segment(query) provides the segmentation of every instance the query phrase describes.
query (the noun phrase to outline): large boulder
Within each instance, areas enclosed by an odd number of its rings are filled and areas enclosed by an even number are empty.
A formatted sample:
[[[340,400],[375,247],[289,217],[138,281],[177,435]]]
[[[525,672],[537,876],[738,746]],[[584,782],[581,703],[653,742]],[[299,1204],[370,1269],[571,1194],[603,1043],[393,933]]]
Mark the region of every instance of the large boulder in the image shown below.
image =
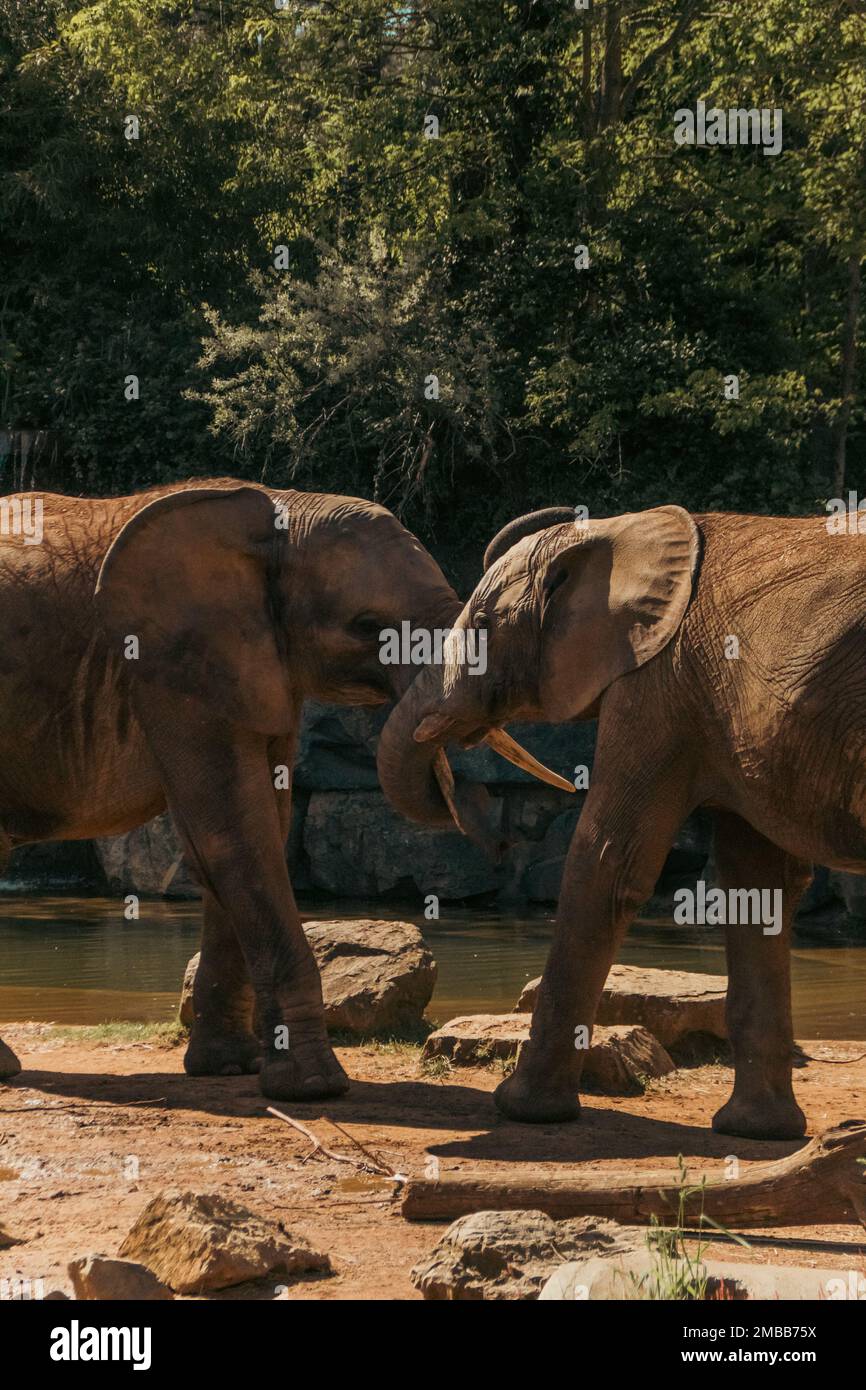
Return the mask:
[[[674,1062],[659,1042],[644,1028],[637,1026],[596,1027],[585,1059],[582,1078],[586,1084],[606,1094],[627,1094],[642,1089],[647,1080],[663,1076],[676,1069]],[[480,1063],[495,1059],[514,1059],[529,1035],[529,1018],[518,1014],[505,1015],[478,1015],[455,1018],[427,1037],[422,1053],[424,1060],[443,1056],[456,1064]]]
[[[362,919],[332,921],[309,921],[303,926],[321,973],[327,1027],[334,1030],[368,1034],[412,1029],[420,1023],[435,986],[437,967],[417,927],[408,922]],[[181,1023],[190,1028],[194,1019],[193,988],[199,957],[197,953],[188,963],[184,978],[179,1013]]]
[[[460,1218],[451,1225],[426,1256],[411,1270],[411,1280],[427,1300],[472,1301],[500,1301],[538,1298],[540,1291],[566,1255],[577,1261],[602,1253],[627,1253],[645,1240],[645,1234],[604,1219],[584,1218],[557,1221],[539,1211],[483,1211]]]
[[[150,1269],[134,1261],[91,1254],[68,1263],[68,1273],[72,1282],[75,1298],[79,1300],[130,1301],[163,1301],[172,1299],[171,1291]]]
[[[124,835],[98,838],[93,843],[110,888],[116,892],[179,898],[194,898],[200,896],[201,891],[184,861],[178,836],[170,815],[166,813]]]
[[[417,927],[404,921],[356,919],[349,920],[306,922],[303,927],[320,968],[328,1027],[363,1034],[411,1028],[420,1022],[434,990],[437,966]]]
[[[199,1294],[262,1278],[276,1271],[286,1275],[317,1271],[330,1272],[329,1256],[313,1250],[303,1238],[286,1230],[280,1222],[267,1221],[219,1194],[204,1194],[167,1190],[148,1202],[121,1245],[120,1257],[139,1261],[178,1294]]]
[[[606,1025],[637,1024],[647,1029],[667,1049],[694,1034],[705,1034],[720,1039],[726,1039],[725,1007],[727,990],[725,977],[620,965],[614,965],[609,973],[597,1017],[599,1023]],[[516,1007],[519,1012],[531,1013],[534,1008],[540,977],[524,986]]]
[[[392,810],[380,792],[316,792],[311,795],[304,826],[303,842],[313,886],[337,896],[376,896],[399,890],[412,896],[434,894],[443,899],[457,899],[485,894],[497,887],[496,869],[477,846],[457,831],[430,830],[412,824]],[[491,808],[494,818],[502,805],[495,797]]]

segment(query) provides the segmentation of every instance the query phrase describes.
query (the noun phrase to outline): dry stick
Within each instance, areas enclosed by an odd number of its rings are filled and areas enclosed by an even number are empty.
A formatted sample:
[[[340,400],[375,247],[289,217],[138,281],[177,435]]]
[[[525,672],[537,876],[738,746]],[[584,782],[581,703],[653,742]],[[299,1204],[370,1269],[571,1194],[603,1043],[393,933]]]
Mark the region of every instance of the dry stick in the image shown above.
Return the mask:
[[[756,1165],[742,1178],[683,1185],[673,1182],[671,1172],[641,1174],[638,1183],[619,1175],[582,1174],[566,1179],[531,1180],[494,1175],[446,1176],[437,1180],[412,1179],[406,1187],[401,1210],[407,1220],[449,1220],[483,1210],[536,1209],[556,1218],[593,1216],[640,1224],[677,1211],[681,1197],[684,1203],[683,1221],[701,1223],[703,1217],[728,1227],[790,1226],[860,1222],[866,1227],[866,1170],[857,1162],[866,1156],[866,1120],[848,1120],[816,1137],[802,1149],[775,1162]]]
[[[376,1174],[395,1179],[399,1177],[395,1170],[382,1159],[380,1155],[374,1154],[370,1151],[333,1119],[328,1121],[365,1156],[373,1167]]]
[[[366,1171],[370,1166],[368,1162],[361,1162],[353,1157],[340,1155],[324,1146],[318,1138],[305,1125],[273,1107],[267,1107],[267,1112],[287,1123],[308,1138],[314,1146],[310,1154],[306,1155],[303,1161],[319,1153],[335,1161],[348,1164],[362,1171]],[[391,1173],[384,1174],[380,1166],[374,1162],[374,1166],[381,1176],[397,1176]],[[351,1136],[346,1135],[362,1152],[367,1153]]]

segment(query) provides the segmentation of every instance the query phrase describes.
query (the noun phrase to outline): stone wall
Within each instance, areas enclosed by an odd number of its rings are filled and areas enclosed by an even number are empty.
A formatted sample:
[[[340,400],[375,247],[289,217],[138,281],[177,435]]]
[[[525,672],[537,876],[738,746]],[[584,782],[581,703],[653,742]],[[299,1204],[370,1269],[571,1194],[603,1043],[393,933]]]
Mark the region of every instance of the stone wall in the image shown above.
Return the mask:
[[[455,772],[485,783],[493,797],[498,826],[512,846],[497,866],[458,832],[427,831],[392,812],[378,786],[375,762],[376,741],[386,713],[310,703],[306,707],[294,780],[294,819],[286,853],[296,891],[336,898],[359,899],[390,898],[422,904],[431,893],[444,902],[554,904],[558,893],[564,858],[586,793],[572,795],[542,785],[485,747],[452,755]],[[170,817],[164,816],[126,835],[79,846],[36,846],[15,855],[9,877],[58,879],[50,864],[79,863],[83,874],[96,872],[110,891],[172,897],[197,896],[197,888],[183,861]],[[698,877],[711,878],[712,817],[701,810],[688,819],[670,853],[650,910],[669,910],[675,887],[693,886]],[[510,732],[545,764],[571,780],[577,765],[592,769],[595,723],[556,726],[514,725]],[[818,870],[801,914],[821,928],[847,915],[866,920],[866,878]]]

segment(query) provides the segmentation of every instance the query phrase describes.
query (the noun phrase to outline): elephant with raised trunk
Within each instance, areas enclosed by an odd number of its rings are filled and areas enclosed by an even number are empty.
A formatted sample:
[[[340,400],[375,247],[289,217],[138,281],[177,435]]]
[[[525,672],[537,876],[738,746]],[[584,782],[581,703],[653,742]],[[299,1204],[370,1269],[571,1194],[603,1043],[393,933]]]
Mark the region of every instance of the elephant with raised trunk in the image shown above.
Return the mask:
[[[793,1041],[789,973],[792,918],[814,862],[866,873],[866,538],[836,533],[826,520],[689,513],[674,505],[641,513],[578,523],[566,508],[535,514],[512,523],[488,547],[486,571],[456,623],[487,632],[487,672],[472,676],[454,660],[424,672],[395,707],[379,741],[381,785],[395,808],[431,824],[444,820],[445,806],[431,769],[447,742],[471,745],[512,720],[568,721],[599,717],[592,781],[566,859],[555,931],[527,1041],[514,1072],[495,1092],[498,1109],[519,1121],[562,1121],[578,1117],[582,1025],[591,1029],[606,978],[629,923],[652,891],[681,822],[698,806],[715,807],[717,877],[727,910],[728,1023],[735,1068],[734,1092],[712,1121],[719,1132],[764,1139],[798,1138],[806,1125],[792,1089]],[[751,911],[762,890],[782,907],[772,925]]]
[[[121,834],[169,808],[204,898],[202,952],[194,990],[194,1023],[184,1065],[193,1074],[233,1074],[261,1069],[261,1089],[271,1098],[308,1099],[338,1095],[349,1083],[327,1040],[319,975],[295,906],[284,854],[291,804],[290,778],[302,704],[307,699],[377,706],[405,693],[418,668],[381,663],[380,633],[405,621],[424,628],[448,628],[462,606],[433,559],[386,509],[361,499],[269,489],[221,480],[172,486],[134,496],[102,500],[38,497],[38,526],[34,525],[32,496],[0,499],[0,859],[20,843]],[[460,827],[486,843],[482,788],[456,784],[443,753],[435,765]],[[0,1058],[0,1075],[15,1075],[19,1065],[8,1047]]]

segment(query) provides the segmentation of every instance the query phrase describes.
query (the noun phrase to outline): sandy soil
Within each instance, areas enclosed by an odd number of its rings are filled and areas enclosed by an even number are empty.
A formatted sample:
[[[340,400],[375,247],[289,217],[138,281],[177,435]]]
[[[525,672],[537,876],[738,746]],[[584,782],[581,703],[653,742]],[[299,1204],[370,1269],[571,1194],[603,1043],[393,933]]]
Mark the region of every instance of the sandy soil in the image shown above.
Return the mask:
[[[417,1298],[408,1273],[445,1227],[404,1222],[388,1184],[358,1176],[347,1164],[305,1156],[311,1147],[304,1137],[268,1114],[253,1077],[189,1079],[182,1072],[183,1047],[141,1043],[108,1045],[54,1038],[45,1024],[5,1025],[4,1036],[21,1058],[26,1071],[10,1085],[0,1086],[0,1225],[25,1242],[0,1252],[0,1278],[42,1278],[49,1289],[71,1290],[65,1272],[68,1259],[93,1251],[113,1255],[145,1202],[166,1186],[220,1192],[299,1231],[332,1257],[334,1276],[292,1284],[291,1299]],[[691,1177],[720,1171],[726,1156],[735,1152],[743,1163],[784,1156],[799,1143],[757,1143],[717,1136],[707,1128],[711,1115],[729,1093],[732,1072],[718,1065],[679,1071],[636,1098],[587,1097],[581,1124],[528,1128],[497,1118],[489,1095],[502,1075],[493,1068],[461,1068],[438,1080],[423,1074],[415,1051],[359,1046],[340,1049],[341,1060],[355,1082],[349,1096],[337,1102],[284,1106],[337,1153],[352,1154],[352,1145],[328,1122],[332,1118],[403,1174],[420,1175],[435,1154],[443,1171],[528,1166],[535,1177],[577,1163],[602,1171],[670,1168],[675,1175],[678,1154],[686,1159]],[[810,1063],[796,1071],[796,1090],[812,1135],[846,1118],[866,1117],[866,1060],[845,1066]],[[713,1258],[830,1266],[866,1272],[866,1235],[859,1226],[821,1226],[760,1233],[861,1244],[859,1253],[711,1246]],[[863,1043],[804,1043],[807,1052],[836,1061],[863,1053]],[[274,1286],[243,1286],[217,1297],[273,1298]]]

